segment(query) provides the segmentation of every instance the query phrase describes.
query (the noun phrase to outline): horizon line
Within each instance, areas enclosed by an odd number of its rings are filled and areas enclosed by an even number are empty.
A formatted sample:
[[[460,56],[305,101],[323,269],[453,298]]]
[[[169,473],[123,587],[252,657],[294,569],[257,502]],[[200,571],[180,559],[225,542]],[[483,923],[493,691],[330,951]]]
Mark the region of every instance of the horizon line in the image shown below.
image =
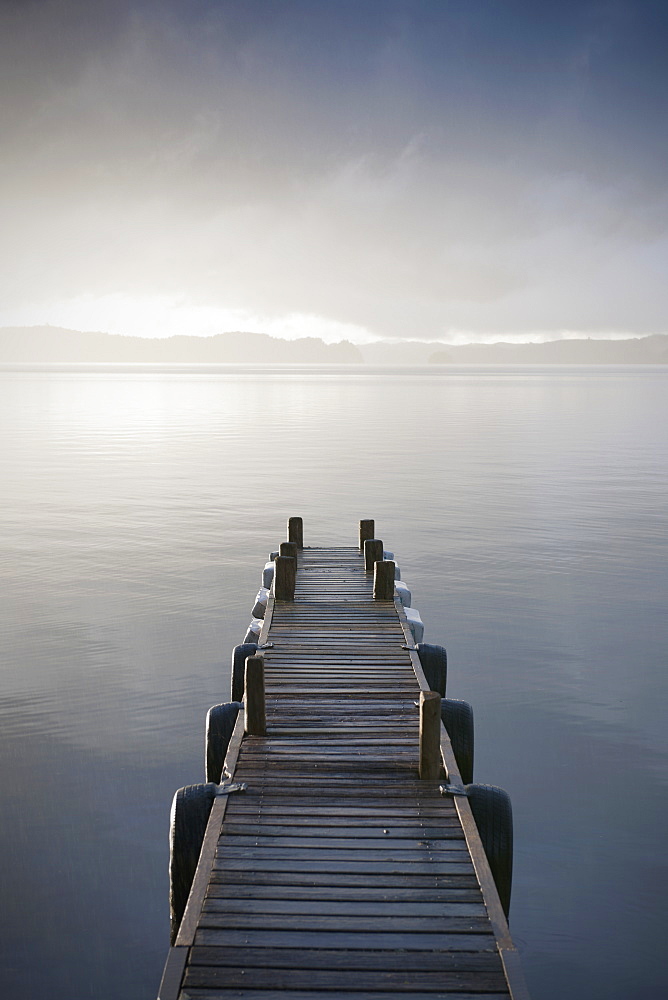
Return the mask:
[[[104,330],[82,329],[74,327],[65,327],[48,323],[8,325],[0,327],[0,332],[11,330],[50,330],[71,333],[100,335],[128,339],[158,342],[164,342],[181,337],[188,339],[205,341],[234,334],[266,337],[272,340],[288,343],[297,343],[304,340],[317,341],[329,346],[336,344],[349,344],[356,347],[366,348],[378,345],[389,346],[397,345],[420,344],[454,348],[467,347],[489,347],[501,344],[513,346],[523,346],[582,341],[605,342],[622,342],[630,340],[641,340],[658,336],[667,336],[665,332],[639,333],[609,331],[601,334],[575,331],[544,331],[527,334],[491,333],[478,334],[482,339],[463,339],[477,335],[459,332],[454,340],[407,337],[379,337],[361,343],[343,336],[340,340],[326,340],[316,335],[309,335],[297,337],[287,337],[259,330],[245,330],[233,329],[212,333],[170,333],[164,336],[155,336]]]

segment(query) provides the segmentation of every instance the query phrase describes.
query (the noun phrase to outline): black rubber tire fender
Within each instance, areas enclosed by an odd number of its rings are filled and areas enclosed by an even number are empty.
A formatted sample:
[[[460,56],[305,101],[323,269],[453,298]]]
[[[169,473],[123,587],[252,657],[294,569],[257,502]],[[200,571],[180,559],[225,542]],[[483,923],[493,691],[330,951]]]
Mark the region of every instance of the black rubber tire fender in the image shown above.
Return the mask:
[[[473,781],[474,749],[474,720],[472,706],[465,701],[453,699],[441,699],[441,717],[451,743],[457,764],[463,783],[468,784]]]
[[[231,677],[231,694],[232,702],[243,702],[245,680],[245,662],[247,657],[252,656],[258,651],[259,647],[257,643],[248,642],[235,646],[232,652]]]
[[[468,798],[500,899],[504,912],[508,916],[511,896],[513,859],[513,831],[512,808],[510,798],[506,791],[496,786],[480,784],[468,784],[466,788]]]
[[[206,828],[217,787],[214,783],[185,786],[177,790],[173,799],[170,818],[170,897],[171,943],[174,944],[185,909],[200,855]]]
[[[232,733],[235,725],[239,710],[241,706],[239,702],[232,702],[212,706],[207,713],[205,743],[205,782],[220,782],[223,765]]]
[[[416,647],[422,668],[431,690],[439,693],[443,699],[446,693],[447,677],[447,654],[445,648],[439,645],[424,643],[419,643]]]

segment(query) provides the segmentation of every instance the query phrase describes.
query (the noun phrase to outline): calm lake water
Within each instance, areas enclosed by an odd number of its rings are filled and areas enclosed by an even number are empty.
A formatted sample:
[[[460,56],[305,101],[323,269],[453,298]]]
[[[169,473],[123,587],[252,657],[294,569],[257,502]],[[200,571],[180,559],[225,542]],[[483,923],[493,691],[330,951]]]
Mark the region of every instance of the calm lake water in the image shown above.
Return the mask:
[[[0,454],[3,469],[0,766],[2,780],[0,994],[16,1000],[148,1000],[155,996],[168,946],[168,812],[176,787],[203,779],[203,722],[209,705],[228,699],[230,649],[242,640],[266,555],[283,539],[288,515],[304,516],[306,544],[354,544],[359,517],[376,517],[377,532],[394,552],[426,625],[425,640],[447,645],[450,659],[449,694],[472,702],[476,717],[476,780],[505,786],[513,799],[516,841],[511,925],[534,1000],[624,1000],[665,996],[666,779],[668,368],[423,369],[211,367],[102,367],[0,371]]]

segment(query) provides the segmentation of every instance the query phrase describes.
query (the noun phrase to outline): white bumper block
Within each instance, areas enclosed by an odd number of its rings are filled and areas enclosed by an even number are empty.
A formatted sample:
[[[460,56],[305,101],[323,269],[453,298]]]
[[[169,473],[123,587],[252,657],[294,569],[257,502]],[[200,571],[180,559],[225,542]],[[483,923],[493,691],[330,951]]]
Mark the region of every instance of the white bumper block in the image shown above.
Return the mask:
[[[254,606],[252,612],[252,616],[257,619],[264,619],[266,611],[269,593],[269,589],[263,586],[257,593]]]
[[[420,616],[419,612],[415,609],[409,607],[404,609],[413,637],[415,643],[422,643],[424,632],[424,625]]]
[[[259,643],[259,637],[263,624],[263,619],[252,617],[249,627],[243,642],[246,643]]]

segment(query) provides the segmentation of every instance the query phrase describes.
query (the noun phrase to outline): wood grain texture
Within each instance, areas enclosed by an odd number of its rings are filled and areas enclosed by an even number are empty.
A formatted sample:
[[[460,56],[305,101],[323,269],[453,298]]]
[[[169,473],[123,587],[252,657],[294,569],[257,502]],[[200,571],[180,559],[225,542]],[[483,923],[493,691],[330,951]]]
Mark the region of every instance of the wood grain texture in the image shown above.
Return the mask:
[[[288,518],[287,533],[287,540],[292,543],[296,544],[299,549],[303,549],[303,518],[296,516]]]
[[[419,772],[422,780],[433,780],[438,779],[441,773],[440,735],[441,721],[441,699],[439,693],[432,691],[421,691],[419,701],[420,718],[419,729]]]
[[[245,682],[244,697],[246,734],[253,736],[264,736],[266,732],[266,706],[264,660],[262,655],[248,656],[245,663]]]
[[[374,566],[375,562],[383,559],[383,544],[382,540],[373,538],[365,540],[364,545],[364,566],[366,574],[372,574],[374,571]]]
[[[374,572],[373,595],[375,601],[391,601],[394,594],[395,568],[395,563],[390,560],[384,560],[382,558],[374,563]]]
[[[364,549],[364,543],[367,539],[371,539],[374,537],[375,529],[375,521],[372,519],[361,519],[359,522],[359,547],[362,552]]]
[[[290,601],[294,600],[296,581],[296,572],[297,566],[296,559],[291,556],[281,554],[274,559],[275,568],[274,579],[274,595],[276,601]]]
[[[287,556],[295,559],[295,563],[297,562],[298,554],[298,546],[293,542],[285,541],[280,543],[279,548],[279,554],[282,556]]]
[[[261,990],[234,988],[198,989],[193,987],[182,990],[181,1000],[234,1000],[333,1000],[333,995],[330,989],[320,991],[270,990]],[[425,1000],[426,995],[432,1000],[507,1000],[508,993],[467,991],[463,993],[456,990],[431,994],[410,991],[401,993],[401,1000]],[[354,990],[334,994],[338,1000],[384,1000],[388,995],[375,992],[362,992]]]

